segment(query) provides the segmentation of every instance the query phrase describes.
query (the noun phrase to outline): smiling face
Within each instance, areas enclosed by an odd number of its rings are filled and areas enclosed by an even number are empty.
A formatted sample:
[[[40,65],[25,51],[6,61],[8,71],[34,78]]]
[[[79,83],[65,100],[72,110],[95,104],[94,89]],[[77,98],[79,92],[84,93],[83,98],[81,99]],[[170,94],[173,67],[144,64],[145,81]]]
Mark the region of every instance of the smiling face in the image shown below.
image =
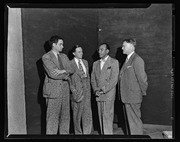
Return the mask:
[[[57,43],[53,43],[52,46],[53,44],[53,50],[55,50],[57,52],[61,52],[64,47],[63,44],[63,40],[61,39],[59,39]]]
[[[81,47],[77,47],[75,50],[75,52],[73,52],[73,54],[76,58],[81,59],[82,59],[83,55],[83,51]]]
[[[102,60],[103,59],[108,55],[109,51],[106,47],[105,43],[104,45],[103,43],[99,48],[98,53],[99,51],[99,56]]]

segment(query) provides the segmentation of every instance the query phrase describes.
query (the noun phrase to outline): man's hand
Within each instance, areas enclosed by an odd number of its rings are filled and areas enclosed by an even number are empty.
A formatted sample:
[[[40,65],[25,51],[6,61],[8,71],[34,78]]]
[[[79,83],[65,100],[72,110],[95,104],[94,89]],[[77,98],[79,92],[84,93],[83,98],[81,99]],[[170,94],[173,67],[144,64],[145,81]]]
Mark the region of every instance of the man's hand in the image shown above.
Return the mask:
[[[65,80],[69,80],[70,78],[69,79],[69,74],[67,74],[64,79]]]
[[[101,92],[105,93],[105,86],[103,86],[101,90]]]
[[[97,96],[98,97],[103,94],[103,92],[98,90],[95,92],[96,97]]]

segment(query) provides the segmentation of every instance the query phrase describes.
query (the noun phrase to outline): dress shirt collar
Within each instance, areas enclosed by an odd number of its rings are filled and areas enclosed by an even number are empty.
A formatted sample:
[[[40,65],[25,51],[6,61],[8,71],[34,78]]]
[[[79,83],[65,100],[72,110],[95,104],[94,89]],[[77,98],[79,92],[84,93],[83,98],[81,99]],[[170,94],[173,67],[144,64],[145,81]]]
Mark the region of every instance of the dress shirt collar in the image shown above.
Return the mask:
[[[109,55],[104,59],[101,59],[99,60],[104,62],[108,59]]]
[[[59,53],[58,53],[53,50],[52,51],[56,57],[57,58],[59,57],[57,57]]]
[[[79,58],[74,57],[76,63],[80,62],[78,61],[82,62],[82,59],[77,59]]]
[[[134,51],[130,53],[127,57],[128,61],[129,59],[134,52]]]

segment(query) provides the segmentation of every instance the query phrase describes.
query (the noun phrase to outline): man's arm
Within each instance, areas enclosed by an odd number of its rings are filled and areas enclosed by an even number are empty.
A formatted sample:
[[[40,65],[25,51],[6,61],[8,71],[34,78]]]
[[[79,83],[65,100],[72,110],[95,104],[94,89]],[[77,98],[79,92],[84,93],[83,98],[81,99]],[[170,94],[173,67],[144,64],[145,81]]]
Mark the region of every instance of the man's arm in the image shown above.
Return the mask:
[[[99,91],[100,90],[97,85],[95,74],[95,63],[93,63],[93,69],[91,75],[91,84],[94,92]]]
[[[143,59],[142,59],[139,57],[137,57],[134,62],[134,68],[135,74],[139,84],[141,91],[144,96],[146,95],[146,91],[148,86],[147,80],[147,77],[144,66],[144,63]]]
[[[65,73],[58,75],[58,76],[54,74],[54,70],[58,68],[57,67],[52,60],[49,55],[46,55],[42,57],[43,65],[49,77],[53,79],[58,80],[65,79],[67,76],[67,74],[63,74]]]

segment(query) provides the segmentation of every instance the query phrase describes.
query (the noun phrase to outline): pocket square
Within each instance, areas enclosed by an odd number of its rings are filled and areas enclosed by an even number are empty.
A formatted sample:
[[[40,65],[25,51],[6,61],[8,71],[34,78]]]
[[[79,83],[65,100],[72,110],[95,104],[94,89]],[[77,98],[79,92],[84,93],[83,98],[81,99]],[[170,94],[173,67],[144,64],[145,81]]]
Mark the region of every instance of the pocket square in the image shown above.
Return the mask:
[[[112,68],[111,67],[110,65],[108,68],[107,66],[107,70]]]
[[[131,66],[127,66],[127,68],[133,67]]]

